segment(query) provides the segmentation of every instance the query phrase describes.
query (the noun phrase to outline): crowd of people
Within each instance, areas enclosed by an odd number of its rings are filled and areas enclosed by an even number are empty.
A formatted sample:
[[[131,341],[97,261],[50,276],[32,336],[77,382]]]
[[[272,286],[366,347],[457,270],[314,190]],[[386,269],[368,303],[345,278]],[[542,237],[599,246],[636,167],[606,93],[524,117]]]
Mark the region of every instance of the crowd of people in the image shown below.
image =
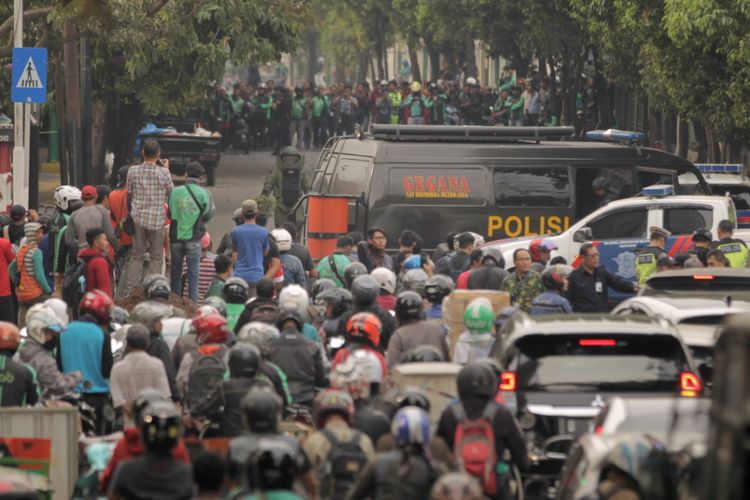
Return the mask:
[[[551,85],[550,79],[537,72],[525,79],[517,78],[515,73],[504,74],[494,87],[481,84],[475,77],[469,77],[463,82],[451,79],[440,79],[433,82],[398,80],[350,83],[346,82],[331,86],[317,86],[308,81],[291,89],[270,80],[253,86],[244,81],[236,82],[230,90],[217,83],[209,108],[211,129],[223,131],[224,147],[245,151],[270,148],[276,154],[285,146],[294,145],[299,149],[323,146],[328,138],[337,135],[352,135],[356,126],[364,131],[374,124],[538,126],[555,126],[561,123],[562,104],[561,85]],[[593,129],[597,122],[598,110],[593,80],[582,80],[576,99],[575,125],[578,131]]]

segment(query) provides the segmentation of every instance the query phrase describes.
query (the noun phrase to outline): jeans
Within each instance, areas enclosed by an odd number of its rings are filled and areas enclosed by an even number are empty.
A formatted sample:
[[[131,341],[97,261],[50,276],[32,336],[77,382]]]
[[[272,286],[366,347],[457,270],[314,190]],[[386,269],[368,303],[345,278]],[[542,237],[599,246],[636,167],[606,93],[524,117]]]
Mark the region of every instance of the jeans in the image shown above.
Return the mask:
[[[199,303],[198,289],[200,258],[201,260],[201,244],[200,240],[194,240],[190,241],[174,241],[170,243],[171,253],[170,278],[170,284],[172,292],[181,295],[183,282],[182,275],[183,263],[183,259],[187,259],[188,296],[190,300],[197,304]]]
[[[162,269],[164,257],[164,229],[150,230],[144,228],[138,224],[135,224],[135,230],[132,254],[127,265],[127,295],[131,294],[138,287],[142,285],[143,271],[143,266],[147,249],[149,256],[148,274],[162,274]]]
[[[297,150],[302,149],[303,145],[305,128],[305,119],[295,119],[290,122],[290,126],[289,130],[290,134],[290,142],[294,144],[295,140],[295,132],[296,134],[296,146]]]

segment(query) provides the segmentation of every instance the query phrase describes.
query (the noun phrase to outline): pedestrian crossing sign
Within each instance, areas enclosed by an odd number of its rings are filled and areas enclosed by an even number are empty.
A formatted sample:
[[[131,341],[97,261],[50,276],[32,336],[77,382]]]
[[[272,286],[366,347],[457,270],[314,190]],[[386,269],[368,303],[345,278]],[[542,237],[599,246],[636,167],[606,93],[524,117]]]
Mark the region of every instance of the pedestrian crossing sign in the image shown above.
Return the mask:
[[[12,53],[12,81],[11,100],[16,103],[45,103],[47,96],[47,62],[48,52],[46,48],[15,48]]]

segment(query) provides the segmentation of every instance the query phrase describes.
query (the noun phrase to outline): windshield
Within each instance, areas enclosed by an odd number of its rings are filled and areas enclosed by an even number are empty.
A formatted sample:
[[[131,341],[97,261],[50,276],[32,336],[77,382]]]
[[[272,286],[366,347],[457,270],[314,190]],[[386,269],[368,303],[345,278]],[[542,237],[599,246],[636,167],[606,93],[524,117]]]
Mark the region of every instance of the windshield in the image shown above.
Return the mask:
[[[678,391],[680,373],[684,364],[683,348],[677,339],[668,335],[641,335],[613,334],[606,337],[574,335],[554,336],[528,336],[516,343],[519,352],[517,371],[519,390],[575,392],[594,392],[611,390],[624,391]]]
[[[736,209],[741,210],[746,210],[750,209],[750,186],[739,184],[718,185],[714,184],[712,186],[713,191],[718,195],[723,195],[728,192],[730,195],[735,205]]]

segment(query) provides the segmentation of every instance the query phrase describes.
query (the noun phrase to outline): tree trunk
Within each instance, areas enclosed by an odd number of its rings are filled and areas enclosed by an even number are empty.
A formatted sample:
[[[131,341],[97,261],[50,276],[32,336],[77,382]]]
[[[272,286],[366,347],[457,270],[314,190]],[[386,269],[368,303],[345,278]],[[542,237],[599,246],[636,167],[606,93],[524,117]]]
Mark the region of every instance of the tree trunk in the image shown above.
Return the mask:
[[[598,52],[595,46],[591,46],[590,48],[594,61],[594,85],[596,90],[597,100],[597,106],[599,110],[599,123],[597,128],[607,129],[611,128],[612,118],[612,113],[608,91],[601,69]]]
[[[680,116],[678,114],[677,119],[677,127],[676,150],[677,155],[683,158],[687,158],[689,142],[689,137],[688,122]]]
[[[318,63],[317,61],[318,55],[317,49],[318,41],[318,33],[316,29],[311,27],[306,30],[305,35],[307,59],[307,64],[306,79],[312,82],[314,81]]]
[[[370,59],[370,54],[369,49],[360,49],[358,57],[359,60],[358,65],[358,70],[356,76],[355,82],[364,82],[366,78],[368,68]]]
[[[70,156],[69,169],[69,179],[72,185],[80,185],[82,181],[81,132],[80,74],[77,47],[77,31],[74,23],[67,21],[64,25],[63,32],[65,39],[63,45],[65,76],[66,106],[66,129],[68,133],[68,151]]]
[[[106,102],[99,100],[95,100],[93,104],[91,130],[91,155],[90,164],[94,167],[93,171],[95,184],[101,184],[106,183],[106,178],[112,174],[105,170],[105,155],[106,151],[105,138],[105,132],[107,112],[107,107]]]
[[[719,144],[714,133],[709,126],[704,129],[706,133],[707,147],[707,163],[716,163],[720,162],[720,151]]]
[[[419,63],[417,52],[417,44],[409,44],[408,46],[409,60],[410,58],[412,77],[413,81],[422,82],[421,73],[421,69]]]
[[[478,76],[478,70],[476,62],[476,57],[474,39],[473,35],[469,34],[466,38],[465,43],[466,58],[464,68],[465,66],[465,78]]]
[[[378,16],[378,33],[377,48],[378,72],[378,78],[381,80],[388,80],[389,78],[387,64],[387,52],[385,44],[385,32],[383,14],[381,11]]]
[[[696,137],[698,144],[697,158],[697,162],[701,163],[706,161],[708,147],[707,143],[706,130],[701,122],[695,121],[693,124],[694,133]]]
[[[430,78],[433,82],[440,78],[440,55],[434,44],[430,38],[425,39],[425,43],[429,58],[430,62]]]

